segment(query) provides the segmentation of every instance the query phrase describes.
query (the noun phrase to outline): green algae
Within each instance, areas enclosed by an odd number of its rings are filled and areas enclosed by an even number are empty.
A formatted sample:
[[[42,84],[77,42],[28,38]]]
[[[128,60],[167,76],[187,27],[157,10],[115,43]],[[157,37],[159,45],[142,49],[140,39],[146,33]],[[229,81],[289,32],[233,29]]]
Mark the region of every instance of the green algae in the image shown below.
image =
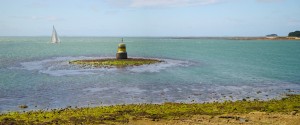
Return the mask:
[[[104,67],[121,67],[136,66],[147,65],[156,63],[163,62],[162,60],[154,59],[135,58],[122,59],[118,59],[108,58],[107,59],[103,59],[85,60],[77,60],[69,61],[69,64],[72,64],[84,66],[99,67],[99,68]]]
[[[291,95],[287,97],[280,100],[258,101],[259,100],[249,101],[238,101],[234,102],[230,101],[221,102],[205,103],[193,103],[189,104],[183,103],[175,103],[153,104],[133,104],[123,105],[107,106],[78,108],[53,109],[50,111],[31,111],[22,113],[18,112],[12,112],[5,114],[0,114],[0,125],[5,124],[114,124],[127,123],[131,120],[136,120],[146,118],[150,119],[154,121],[164,119],[168,120],[182,118],[187,118],[194,115],[208,115],[212,116],[225,114],[232,113],[247,113],[255,111],[265,112],[269,112],[288,113],[295,111],[300,111],[300,95]]]

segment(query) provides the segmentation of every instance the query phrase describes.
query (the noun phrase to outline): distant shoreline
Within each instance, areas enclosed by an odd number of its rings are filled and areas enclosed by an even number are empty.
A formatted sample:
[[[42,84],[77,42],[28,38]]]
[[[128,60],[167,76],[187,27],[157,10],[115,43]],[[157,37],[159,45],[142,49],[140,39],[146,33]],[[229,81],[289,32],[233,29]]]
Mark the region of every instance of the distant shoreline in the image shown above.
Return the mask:
[[[246,36],[236,36],[232,37],[230,36],[226,37],[204,36],[205,37],[201,36],[61,36],[61,38],[81,37],[90,38],[88,37],[103,38],[156,38],[173,39],[207,39],[224,40],[300,40],[300,37],[289,37],[285,36],[271,37],[265,37],[261,36],[257,37],[253,36],[248,37]],[[49,37],[50,39],[50,36],[0,36],[0,38],[20,37]]]
[[[231,40],[300,40],[300,37],[295,37],[281,36],[273,37],[255,36],[59,36],[62,38],[70,38],[74,37],[79,38],[77,37],[91,38],[89,37],[96,38],[157,38],[174,39],[208,39]],[[19,37],[25,37],[29,38],[32,37],[48,37],[50,38],[52,36],[0,36],[0,38],[4,38]]]
[[[178,39],[218,39],[233,40],[300,40],[300,37],[171,37],[169,38]]]

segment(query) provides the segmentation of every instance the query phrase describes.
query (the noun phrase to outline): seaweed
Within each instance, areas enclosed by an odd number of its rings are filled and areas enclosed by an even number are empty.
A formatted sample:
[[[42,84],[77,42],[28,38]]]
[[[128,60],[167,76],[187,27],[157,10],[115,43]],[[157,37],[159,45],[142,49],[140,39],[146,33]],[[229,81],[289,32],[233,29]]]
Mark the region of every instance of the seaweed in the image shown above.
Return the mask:
[[[108,68],[113,67],[122,68],[130,66],[136,66],[147,65],[156,63],[163,62],[162,60],[153,59],[135,58],[122,59],[118,59],[106,58],[108,59],[103,59],[85,60],[77,60],[69,61],[69,64],[73,64],[83,66],[85,67],[88,66],[100,68]]]
[[[137,104],[117,105],[109,106],[89,107],[77,108],[53,109],[48,111],[44,111],[40,110],[39,111],[17,112],[11,112],[4,114],[0,114],[0,125],[13,124],[122,124],[127,123],[131,120],[135,120],[147,118],[153,121],[166,120],[179,119],[184,118],[188,118],[194,115],[208,115],[212,117],[217,115],[221,115],[231,113],[240,113],[240,114],[253,112],[257,111],[271,113],[271,112],[284,113],[288,113],[293,112],[295,115],[299,109],[300,105],[300,95],[291,95],[287,97],[280,100],[258,101],[259,100],[249,101],[238,101],[234,102],[230,101],[221,102],[205,103],[176,103],[168,102],[161,104]],[[238,117],[225,115],[218,118],[232,119]]]

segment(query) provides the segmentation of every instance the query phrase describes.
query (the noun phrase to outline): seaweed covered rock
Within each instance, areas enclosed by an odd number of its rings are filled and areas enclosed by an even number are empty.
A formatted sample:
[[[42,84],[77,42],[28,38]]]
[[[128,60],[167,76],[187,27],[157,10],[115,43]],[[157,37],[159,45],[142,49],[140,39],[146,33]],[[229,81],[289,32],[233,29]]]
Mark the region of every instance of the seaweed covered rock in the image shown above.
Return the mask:
[[[78,60],[70,61],[69,64],[72,64],[84,66],[88,66],[101,68],[106,67],[116,67],[121,68],[131,66],[136,66],[147,65],[157,63],[163,62],[162,60],[154,59],[135,58],[122,59],[118,59],[108,58],[107,59],[103,59],[85,60]]]

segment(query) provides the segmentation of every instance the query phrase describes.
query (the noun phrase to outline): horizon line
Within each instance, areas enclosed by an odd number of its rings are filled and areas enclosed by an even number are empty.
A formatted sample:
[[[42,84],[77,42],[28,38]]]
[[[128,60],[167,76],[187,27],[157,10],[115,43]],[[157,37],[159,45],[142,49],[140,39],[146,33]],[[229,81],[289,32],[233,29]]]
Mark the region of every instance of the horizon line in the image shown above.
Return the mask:
[[[190,38],[197,37],[208,38],[212,38],[216,37],[214,38],[229,37],[268,37],[266,36],[102,36],[98,35],[100,36],[92,35],[81,35],[83,36],[75,35],[63,35],[58,37],[124,37],[124,38],[128,37],[126,38],[131,37],[192,37]],[[0,34],[0,37],[51,37],[51,35],[18,35],[12,36],[14,35],[1,36]],[[276,36],[279,37],[289,37],[287,36]]]

